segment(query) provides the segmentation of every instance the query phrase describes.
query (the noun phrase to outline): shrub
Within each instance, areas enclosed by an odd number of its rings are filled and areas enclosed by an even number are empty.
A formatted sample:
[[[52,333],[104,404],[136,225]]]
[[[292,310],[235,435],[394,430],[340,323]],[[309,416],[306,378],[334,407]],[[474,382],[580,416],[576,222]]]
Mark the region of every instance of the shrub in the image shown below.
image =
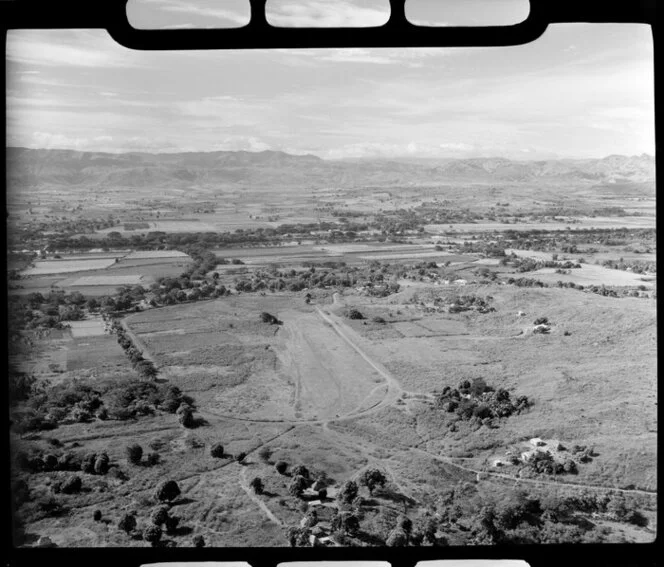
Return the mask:
[[[57,469],[61,471],[72,471],[81,470],[81,463],[77,456],[72,452],[63,453],[58,459]]]
[[[84,457],[81,463],[81,470],[86,473],[90,474],[94,474],[94,468],[96,457],[95,453],[87,453]]]
[[[352,480],[349,480],[344,483],[339,490],[337,498],[340,502],[349,504],[357,497],[358,493],[358,486],[356,482]]]
[[[386,546],[391,547],[399,547],[407,545],[407,534],[401,529],[395,527],[390,533],[386,541]]]
[[[147,454],[146,461],[148,465],[148,466],[152,466],[157,465],[160,461],[160,457],[159,453],[155,452],[151,452]]]
[[[245,452],[241,452],[235,456],[237,462],[242,464],[247,455],[246,454]]]
[[[143,532],[143,540],[150,542],[154,546],[160,541],[162,534],[162,530],[159,526],[155,525],[147,526]]]
[[[176,412],[178,416],[179,423],[185,428],[189,428],[193,427],[194,423],[193,410],[188,404],[183,403],[179,407]]]
[[[347,318],[354,320],[361,320],[365,318],[363,314],[358,310],[354,308],[350,308],[347,314]]]
[[[222,458],[224,455],[224,450],[223,446],[219,443],[214,443],[211,448],[210,451],[211,456],[215,458]]]
[[[384,487],[387,480],[383,472],[375,468],[371,468],[364,471],[360,478],[360,482],[367,487],[372,496],[374,489],[378,486]]]
[[[118,524],[118,528],[128,533],[129,533],[135,529],[137,524],[135,516],[131,514],[124,514]]]
[[[102,513],[101,510],[97,509],[93,512],[93,520],[97,522],[101,521],[102,517]]]
[[[295,476],[299,476],[297,475],[304,477],[305,479],[309,479],[310,474],[308,469],[303,465],[299,465],[295,466],[292,470],[292,475]]]
[[[64,481],[61,486],[61,491],[66,494],[72,494],[80,492],[82,486],[82,482],[80,476],[74,475]]]
[[[288,463],[282,460],[278,461],[275,465],[275,469],[279,474],[284,475],[286,472],[288,467]]]
[[[256,494],[262,494],[264,490],[264,485],[262,479],[259,477],[255,477],[250,481],[250,486]]]
[[[152,523],[159,526],[165,523],[169,516],[169,509],[166,505],[161,505],[156,508],[151,512],[150,519]]]
[[[95,474],[103,475],[108,472],[109,464],[109,456],[104,452],[98,455],[97,455],[95,460],[94,469]]]
[[[136,465],[140,464],[143,454],[143,450],[141,446],[137,444],[133,444],[126,447],[126,452],[128,461],[132,464]]]
[[[173,480],[164,481],[159,484],[155,492],[155,497],[158,501],[163,502],[170,502],[177,498],[181,493],[180,489],[177,483]]]
[[[281,324],[281,321],[276,317],[266,312],[262,312],[260,315],[261,321],[265,323],[274,324]]]
[[[259,450],[258,454],[259,458],[265,463],[269,463],[270,458],[272,454],[272,449],[267,446],[264,446]]]
[[[289,494],[296,497],[300,497],[307,485],[307,482],[305,478],[301,476],[294,476],[289,485],[288,490]]]
[[[386,322],[386,321],[383,317],[379,316],[377,316],[373,318],[373,322],[381,324],[385,324]]]
[[[204,536],[199,535],[192,537],[192,543],[194,547],[199,548],[205,547],[205,541],[203,537]]]

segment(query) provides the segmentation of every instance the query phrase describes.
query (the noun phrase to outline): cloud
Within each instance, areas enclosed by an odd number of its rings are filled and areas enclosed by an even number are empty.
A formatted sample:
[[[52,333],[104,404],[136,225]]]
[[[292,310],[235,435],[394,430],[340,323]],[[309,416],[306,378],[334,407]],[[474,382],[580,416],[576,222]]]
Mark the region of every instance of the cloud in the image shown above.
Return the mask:
[[[234,136],[230,137],[226,137],[223,141],[212,146],[209,151],[263,151],[273,149],[271,145],[256,137],[250,136]]]
[[[189,27],[201,28],[210,27],[228,27],[229,22],[235,27],[246,25],[250,19],[250,10],[248,0],[231,1],[225,0],[223,9],[219,7],[220,2],[213,0],[130,0],[127,7],[128,19],[133,26],[144,29],[151,29],[166,28],[175,29]],[[199,20],[195,23],[163,23],[164,16],[174,15],[178,16],[182,14],[190,20]]]
[[[106,32],[99,30],[10,30],[7,35],[7,59],[11,62],[23,64],[47,66],[78,67],[101,69],[112,67],[133,67],[139,65],[139,57],[133,52],[122,47],[111,39]]]
[[[387,1],[364,2],[365,6],[359,6],[355,3],[348,0],[311,0],[307,3],[303,2],[293,3],[287,0],[268,0],[266,8],[266,17],[269,24],[282,27],[365,27],[380,26],[386,23],[390,14],[390,9]]]

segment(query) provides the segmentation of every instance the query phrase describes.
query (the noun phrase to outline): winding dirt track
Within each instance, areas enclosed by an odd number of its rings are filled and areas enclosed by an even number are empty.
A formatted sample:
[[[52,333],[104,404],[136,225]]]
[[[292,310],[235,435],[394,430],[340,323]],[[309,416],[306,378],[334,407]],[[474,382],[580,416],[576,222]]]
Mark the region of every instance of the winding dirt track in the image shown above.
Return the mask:
[[[352,409],[334,417],[310,419],[305,418],[287,419],[248,418],[214,412],[209,410],[200,410],[199,414],[232,421],[251,423],[278,423],[291,425],[288,429],[254,447],[247,454],[255,452],[275,439],[302,425],[320,425],[325,434],[334,437],[337,443],[356,449],[361,445],[357,440],[337,430],[330,429],[328,425],[356,419],[376,413],[390,406],[394,405],[404,391],[395,377],[384,367],[363,350],[360,345],[361,341],[357,334],[335,316],[315,305],[317,316],[325,323],[385,381],[374,388]],[[418,447],[405,448],[439,461],[463,471],[532,485],[565,487],[654,496],[657,492],[633,489],[622,489],[603,486],[553,481],[520,478],[507,474],[474,469],[457,463],[453,459],[432,453]],[[238,481],[243,490],[251,500],[271,522],[283,527],[285,525],[249,487],[246,476],[246,469],[242,467]],[[302,330],[293,325],[288,328],[292,337],[309,345],[308,337],[302,335]],[[373,400],[380,388],[386,389],[385,395],[369,407],[364,407],[366,400]],[[306,376],[301,376],[296,380],[297,400],[302,400],[302,380]],[[122,324],[126,330],[139,345],[143,346],[123,319]],[[339,383],[329,385],[338,395],[335,399],[341,400],[339,389]],[[387,465],[380,460],[369,457],[369,463]],[[330,368],[324,373],[330,379],[334,379]],[[395,484],[399,485],[396,475],[390,470]],[[334,295],[334,303],[339,304],[338,294]],[[144,348],[144,357],[150,358],[149,353]],[[208,471],[200,475],[213,473],[215,471]]]

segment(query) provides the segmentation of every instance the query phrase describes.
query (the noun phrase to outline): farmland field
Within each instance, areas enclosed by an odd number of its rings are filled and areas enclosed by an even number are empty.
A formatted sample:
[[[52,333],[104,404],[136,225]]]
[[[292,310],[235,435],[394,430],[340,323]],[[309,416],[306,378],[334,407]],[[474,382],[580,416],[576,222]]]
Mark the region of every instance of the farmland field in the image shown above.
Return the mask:
[[[75,272],[83,271],[96,270],[110,267],[115,263],[115,259],[109,258],[96,258],[92,259],[61,260],[43,261],[36,261],[33,267],[24,270],[24,275],[30,276],[34,276]]]

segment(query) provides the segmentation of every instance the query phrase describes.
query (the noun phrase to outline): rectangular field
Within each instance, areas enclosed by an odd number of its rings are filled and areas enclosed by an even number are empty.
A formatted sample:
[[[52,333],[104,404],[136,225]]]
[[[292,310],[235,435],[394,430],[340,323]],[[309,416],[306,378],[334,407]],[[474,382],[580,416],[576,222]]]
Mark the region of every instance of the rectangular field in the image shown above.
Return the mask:
[[[28,276],[33,276],[68,273],[100,269],[107,268],[115,263],[115,258],[94,258],[92,259],[58,260],[35,261],[34,266],[23,271],[23,275]]]

